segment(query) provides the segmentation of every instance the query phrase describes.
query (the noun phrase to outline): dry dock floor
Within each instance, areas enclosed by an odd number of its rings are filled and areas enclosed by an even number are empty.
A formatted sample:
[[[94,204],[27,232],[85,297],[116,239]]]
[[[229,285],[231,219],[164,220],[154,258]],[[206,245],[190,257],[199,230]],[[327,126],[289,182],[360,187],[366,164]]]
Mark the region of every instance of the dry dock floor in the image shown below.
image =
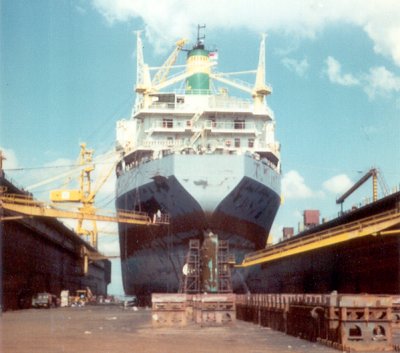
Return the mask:
[[[237,321],[235,325],[228,327],[213,327],[203,328],[193,325],[182,328],[153,328],[151,324],[151,310],[141,309],[136,311],[115,306],[88,306],[80,308],[34,309],[2,313],[1,319],[1,341],[0,352],[5,353],[56,353],[60,352],[73,353],[126,353],[130,352],[159,353],[258,353],[266,352],[271,353],[299,352],[304,353],[317,353],[340,352],[319,344],[310,342],[249,323]]]

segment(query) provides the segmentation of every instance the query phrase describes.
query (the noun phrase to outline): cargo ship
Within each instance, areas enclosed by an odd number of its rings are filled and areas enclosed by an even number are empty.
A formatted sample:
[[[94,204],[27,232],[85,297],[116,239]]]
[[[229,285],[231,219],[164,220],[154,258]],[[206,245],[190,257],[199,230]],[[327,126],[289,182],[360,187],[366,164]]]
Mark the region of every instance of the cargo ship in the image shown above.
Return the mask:
[[[261,40],[257,70],[252,71],[255,75],[254,84],[249,84],[216,71],[218,51],[207,50],[199,29],[197,40],[189,50],[184,48],[185,40],[178,42],[175,50],[151,79],[149,67],[144,63],[140,33],[137,38],[137,66],[136,101],[131,119],[117,121],[117,148],[121,153],[121,158],[116,168],[116,209],[147,212],[152,218],[167,213],[171,222],[168,226],[144,227],[119,223],[119,236],[123,285],[126,293],[144,297],[156,292],[177,292],[182,276],[182,271],[190,239],[202,239],[204,230],[218,235],[220,239],[228,241],[232,253],[239,262],[246,253],[264,248],[272,224],[280,204],[280,185],[281,179],[280,146],[275,139],[275,117],[266,102],[266,97],[272,90],[265,82],[265,35]],[[168,74],[180,52],[186,53],[185,71],[172,75]],[[237,273],[233,278],[233,287],[236,292],[246,288],[246,277]],[[243,91],[249,95],[248,99],[230,95],[226,85]],[[166,87],[174,86],[177,82],[183,82],[183,86],[165,91]],[[226,87],[217,87],[222,83]]]

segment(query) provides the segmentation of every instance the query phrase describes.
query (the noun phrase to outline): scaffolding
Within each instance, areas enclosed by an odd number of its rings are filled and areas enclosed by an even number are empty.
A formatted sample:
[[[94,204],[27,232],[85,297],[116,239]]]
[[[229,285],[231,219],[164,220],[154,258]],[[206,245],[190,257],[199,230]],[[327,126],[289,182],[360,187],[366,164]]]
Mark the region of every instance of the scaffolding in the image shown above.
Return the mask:
[[[201,293],[204,289],[201,282],[201,269],[203,260],[201,254],[204,244],[200,247],[200,239],[193,239],[189,241],[189,249],[187,253],[183,270],[183,279],[181,283],[180,293],[195,294]],[[229,253],[229,242],[222,240],[218,240],[217,243],[216,259],[217,267],[216,271],[217,273],[217,293],[232,293],[232,289],[231,268],[235,263],[234,255]]]
[[[191,294],[196,294],[200,292],[200,239],[193,239],[189,241],[189,250],[186,256],[186,261],[183,272],[183,288],[181,288],[181,292]]]

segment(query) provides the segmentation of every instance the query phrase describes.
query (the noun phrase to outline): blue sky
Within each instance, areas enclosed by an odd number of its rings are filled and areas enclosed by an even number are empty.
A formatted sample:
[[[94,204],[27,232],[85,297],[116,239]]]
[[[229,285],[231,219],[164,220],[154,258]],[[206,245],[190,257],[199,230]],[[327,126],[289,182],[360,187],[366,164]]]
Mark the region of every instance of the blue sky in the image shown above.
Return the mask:
[[[206,43],[219,49],[218,71],[228,72],[254,69],[257,64],[260,33],[267,32],[267,81],[274,87],[268,103],[275,113],[277,138],[281,144],[284,200],[273,228],[273,237],[278,240],[283,226],[298,226],[303,209],[320,209],[323,217],[330,218],[339,211],[334,199],[373,166],[378,167],[390,188],[400,185],[400,40],[400,3],[396,1],[279,1],[219,1],[210,8],[201,1],[109,0],[40,0],[34,1],[0,0],[0,34],[1,44],[0,146],[6,154],[5,169],[7,175],[25,187],[66,171],[59,166],[75,164],[80,142],[85,141],[104,162],[104,154],[114,149],[116,120],[130,116],[134,99],[136,30],[143,30],[145,60],[154,67],[163,63],[177,39],[184,37],[194,39],[197,24],[206,24]],[[100,207],[113,208],[113,178],[99,195]],[[370,182],[352,196],[344,205],[349,208],[372,195]],[[116,236],[104,236],[100,242],[105,252],[117,252]],[[110,292],[121,292],[118,263],[114,261],[115,272]],[[32,190],[38,198],[46,198],[48,190],[61,185],[42,185]]]

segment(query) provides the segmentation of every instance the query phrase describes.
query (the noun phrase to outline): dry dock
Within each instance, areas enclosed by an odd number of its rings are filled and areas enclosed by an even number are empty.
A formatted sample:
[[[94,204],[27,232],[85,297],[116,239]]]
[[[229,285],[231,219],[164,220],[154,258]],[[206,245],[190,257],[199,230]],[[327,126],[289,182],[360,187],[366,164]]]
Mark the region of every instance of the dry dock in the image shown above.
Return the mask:
[[[131,309],[125,310],[117,306],[87,306],[82,308],[64,308],[35,310],[31,309],[3,313],[1,319],[1,353],[52,353],[56,352],[115,353],[140,352],[147,353],[204,353],[208,352],[225,353],[259,353],[263,352],[274,353],[292,352],[307,353],[325,353],[338,351],[319,344],[310,342],[249,323],[238,320],[234,326],[224,327],[199,327],[194,325],[181,328],[153,328],[151,321],[151,310],[141,309],[135,311]]]
[[[29,217],[5,210],[2,206],[2,200],[0,200],[0,252],[1,272],[0,281],[1,285],[0,300],[2,310],[11,310],[29,308],[33,296],[41,292],[47,292],[60,296],[61,290],[68,290],[72,293],[79,289],[90,288],[94,295],[107,295],[107,286],[111,281],[111,262],[106,259],[90,262],[85,270],[84,254],[88,252],[98,254],[96,249],[91,246],[70,229],[56,219],[45,217]],[[30,196],[3,176],[0,171],[0,192],[5,189],[7,193],[23,197]]]

